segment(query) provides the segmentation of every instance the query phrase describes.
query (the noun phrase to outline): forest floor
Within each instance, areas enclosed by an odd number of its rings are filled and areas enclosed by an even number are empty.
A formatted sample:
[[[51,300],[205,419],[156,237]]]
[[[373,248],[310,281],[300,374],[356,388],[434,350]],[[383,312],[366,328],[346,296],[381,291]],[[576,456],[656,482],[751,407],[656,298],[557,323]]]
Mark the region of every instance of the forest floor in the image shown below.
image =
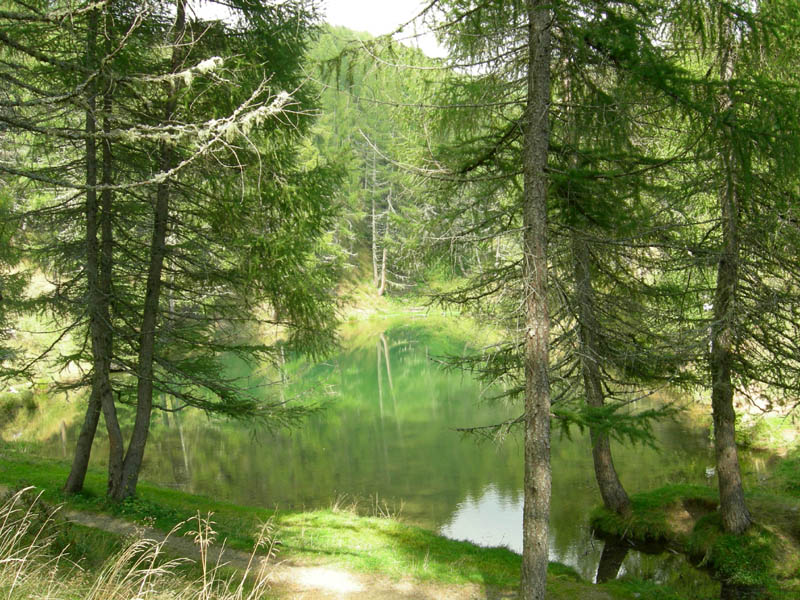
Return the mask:
[[[270,598],[298,600],[508,600],[518,598],[516,588],[474,584],[449,584],[433,581],[423,581],[408,577],[398,579],[379,574],[353,571],[334,564],[319,562],[306,564],[291,560],[272,559],[266,567]],[[128,538],[164,539],[165,533],[159,530],[140,526],[125,520],[106,515],[68,510],[62,515],[70,522]],[[607,590],[589,583],[552,575],[548,585],[548,599],[563,600],[579,598],[586,600],[610,600],[640,597],[637,593],[618,588]],[[210,563],[224,565],[240,572],[256,572],[264,558],[233,549],[210,546],[207,557]],[[198,563],[200,559],[198,547],[188,536],[169,536],[165,542],[165,548],[175,557],[187,558]]]

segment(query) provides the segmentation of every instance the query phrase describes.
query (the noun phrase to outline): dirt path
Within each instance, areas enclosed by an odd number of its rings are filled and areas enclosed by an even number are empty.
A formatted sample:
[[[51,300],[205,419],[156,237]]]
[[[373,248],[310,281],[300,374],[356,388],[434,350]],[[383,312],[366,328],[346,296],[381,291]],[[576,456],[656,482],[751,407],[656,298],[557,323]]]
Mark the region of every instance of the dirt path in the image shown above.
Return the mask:
[[[269,579],[271,590],[281,598],[301,600],[412,600],[504,600],[517,597],[511,591],[483,587],[475,584],[451,585],[416,581],[411,579],[394,580],[384,576],[353,572],[337,566],[307,565],[277,560],[269,568]],[[127,521],[105,515],[67,510],[63,514],[67,520],[86,526],[125,536],[134,535],[161,541],[165,534],[159,530],[141,527]],[[209,561],[245,570],[250,562],[250,555],[241,551],[225,548],[220,559],[220,545],[209,547]],[[174,554],[195,560],[199,558],[198,548],[188,537],[174,536],[167,539],[165,546]]]

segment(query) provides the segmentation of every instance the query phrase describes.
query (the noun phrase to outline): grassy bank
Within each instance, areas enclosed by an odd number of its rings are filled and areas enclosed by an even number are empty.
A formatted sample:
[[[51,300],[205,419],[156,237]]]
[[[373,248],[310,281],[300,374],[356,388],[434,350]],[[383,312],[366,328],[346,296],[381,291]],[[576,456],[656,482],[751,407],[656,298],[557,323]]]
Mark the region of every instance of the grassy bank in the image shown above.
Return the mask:
[[[760,487],[745,493],[754,524],[745,534],[739,536],[724,533],[717,510],[718,498],[716,488],[685,485],[672,485],[632,496],[633,516],[625,520],[601,507],[592,514],[592,523],[599,534],[625,538],[639,543],[660,542],[691,557],[695,563],[709,568],[719,579],[727,584],[755,588],[764,597],[788,599],[800,597],[800,454],[796,450],[794,456],[780,463],[769,480]]]
[[[212,512],[218,540],[226,539],[226,546],[248,551],[253,547],[260,524],[271,519],[274,527],[273,535],[279,542],[279,558],[303,564],[334,565],[350,570],[394,578],[448,584],[477,584],[486,588],[511,590],[519,584],[520,556],[504,548],[482,548],[469,543],[450,540],[423,529],[401,523],[387,516],[365,516],[359,512],[381,512],[380,507],[332,507],[326,510],[285,513],[227,503],[141,483],[137,497],[120,505],[109,504],[104,497],[104,475],[95,471],[89,474],[85,493],[66,499],[58,490],[67,473],[67,464],[16,456],[6,450],[0,459],[0,483],[10,487],[33,485],[42,490],[42,499],[50,504],[65,503],[69,509],[110,514],[168,531],[177,523],[197,514]],[[570,568],[555,563],[550,566],[548,588],[550,597],[558,600],[571,598],[604,599],[629,599],[645,597],[666,600],[677,600],[682,597],[666,588],[640,581],[622,580],[596,586],[583,580]],[[101,561],[104,554],[113,554],[116,541],[111,536],[74,526],[67,537],[75,559],[85,550],[89,556],[89,572]]]

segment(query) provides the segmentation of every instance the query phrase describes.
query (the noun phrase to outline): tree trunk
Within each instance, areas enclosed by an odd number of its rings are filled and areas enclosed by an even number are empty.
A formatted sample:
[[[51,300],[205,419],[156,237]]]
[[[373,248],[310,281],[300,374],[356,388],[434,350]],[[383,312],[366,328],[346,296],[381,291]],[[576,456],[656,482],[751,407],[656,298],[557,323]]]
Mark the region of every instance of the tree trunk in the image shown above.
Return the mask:
[[[720,508],[724,529],[729,532],[741,533],[750,526],[750,516],[745,503],[735,438],[735,413],[733,405],[734,388],[732,381],[732,368],[734,344],[736,285],[738,277],[738,260],[737,205],[735,189],[729,172],[729,181],[720,196],[722,218],[723,246],[718,265],[717,283],[714,302],[714,322],[712,326],[712,348],[710,358],[710,368],[712,380],[712,405],[715,439],[715,449],[720,499]]]
[[[386,270],[387,256],[386,237],[385,233],[383,244],[381,266],[380,279],[380,283],[377,292],[378,296],[382,296],[384,294],[386,286]],[[386,229],[387,234],[388,232],[388,222],[387,220]]]
[[[382,249],[382,255],[380,275],[380,283],[378,289],[378,296],[382,296],[385,292],[387,281],[387,243],[389,236],[389,225],[390,213],[394,211],[391,202],[391,190],[386,198],[387,202],[387,208],[385,214],[385,225],[383,234]]]
[[[602,407],[604,403],[601,375],[598,361],[600,355],[597,336],[599,330],[596,315],[589,249],[586,240],[576,231],[572,231],[571,237],[576,283],[576,296],[579,324],[580,356],[586,402],[591,407]],[[631,514],[630,500],[621,483],[614,466],[608,435],[596,428],[590,428],[590,436],[595,475],[604,504],[609,510],[626,517]]]
[[[548,370],[549,360],[549,315],[547,303],[547,265],[546,242],[547,214],[547,177],[545,172],[549,145],[550,68],[551,54],[550,36],[551,10],[545,0],[528,0],[529,29],[528,36],[529,52],[527,101],[524,118],[523,172],[524,176],[523,220],[523,274],[525,317],[524,367],[525,371],[525,408],[523,544],[521,583],[521,597],[525,600],[543,600],[545,595],[548,554],[548,533],[551,486],[550,453],[550,400]]]
[[[372,256],[373,278],[373,283],[375,287],[378,287],[379,282],[378,267],[377,235],[376,208],[374,194],[372,200],[372,242],[371,246]]]
[[[109,437],[109,484],[116,478],[122,457],[122,439],[115,417],[109,420],[108,409],[114,411],[110,372],[113,337],[110,320],[111,218],[111,192],[105,187],[102,193],[102,207],[98,207],[97,190],[97,133],[96,100],[100,76],[97,43],[99,10],[94,8],[89,15],[87,37],[87,62],[95,74],[88,87],[86,122],[86,238],[89,323],[93,360],[92,389],[85,419],[79,437],[71,470],[64,488],[66,493],[76,493],[82,489],[101,408],[105,414]],[[106,187],[111,179],[111,158],[107,137],[103,143],[103,160],[102,181]],[[111,98],[109,90],[104,90],[103,127],[106,132],[110,127],[109,119]],[[98,229],[102,230],[102,256],[98,236]]]
[[[720,509],[724,530],[732,533],[742,533],[750,526],[751,518],[745,503],[735,438],[735,413],[733,405],[734,388],[732,380],[732,369],[735,338],[736,314],[736,292],[739,273],[739,248],[738,229],[739,215],[735,169],[735,159],[733,149],[729,146],[722,151],[721,166],[727,181],[718,194],[722,224],[722,246],[719,259],[714,304],[714,321],[711,328],[712,346],[710,357],[710,369],[712,381],[712,407],[715,437],[715,448],[720,500]],[[722,81],[729,81],[733,75],[735,60],[733,51],[729,47],[721,52],[720,69]],[[733,104],[729,95],[723,94],[720,103],[721,113],[730,110]]]
[[[90,458],[91,450],[101,410],[100,401],[94,390],[90,395],[86,414],[77,441],[71,469],[63,489],[66,494],[72,494],[80,492],[83,488]]]
[[[140,335],[137,376],[137,408],[133,431],[125,457],[120,485],[113,497],[118,501],[134,495],[148,437],[152,410],[153,382],[156,328],[158,318],[163,266],[166,253],[170,190],[170,181],[166,180],[158,184],[156,198],[147,282]],[[177,72],[181,66],[186,25],[185,16],[185,0],[179,0],[177,5],[172,54],[172,73]],[[169,88],[165,111],[165,124],[173,121],[177,105],[178,85],[175,81],[168,83]],[[160,147],[161,160],[160,169],[164,174],[174,168],[175,152],[171,142],[165,141]]]
[[[105,310],[106,334],[106,344],[110,359],[113,355],[113,336],[110,313],[112,298],[112,290],[111,286],[113,259],[112,207],[113,197],[111,186],[113,182],[113,160],[110,137],[111,133],[112,95],[110,84],[106,83],[107,88],[103,96],[103,142],[102,147],[103,167],[101,199],[102,208],[101,231],[101,257],[100,286],[106,302]],[[107,392],[100,397],[110,442],[109,449],[109,486],[107,492],[119,480],[122,470],[124,443],[118,420],[110,379]],[[110,56],[113,49],[110,35],[111,25],[111,17],[106,10],[106,49],[106,55]]]

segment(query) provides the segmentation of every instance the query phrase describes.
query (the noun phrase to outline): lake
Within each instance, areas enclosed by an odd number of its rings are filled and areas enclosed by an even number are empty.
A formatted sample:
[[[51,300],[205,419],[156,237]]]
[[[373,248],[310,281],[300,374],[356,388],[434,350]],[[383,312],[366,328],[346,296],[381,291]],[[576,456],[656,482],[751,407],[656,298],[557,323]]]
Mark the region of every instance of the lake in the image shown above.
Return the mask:
[[[521,414],[520,406],[495,402],[470,375],[444,368],[437,356],[469,352],[468,343],[424,319],[401,318],[366,322],[350,329],[340,354],[315,365],[288,360],[283,372],[288,384],[278,392],[261,373],[247,371],[244,364],[231,364],[253,386],[264,386],[264,392],[324,404],[324,408],[294,431],[265,431],[248,424],[208,418],[199,412],[156,413],[142,477],[155,483],[234,502],[288,510],[357,503],[363,512],[391,514],[457,539],[469,540],[484,545],[504,545],[521,552],[522,488],[522,448],[520,438],[511,435],[502,443],[482,442],[458,432],[456,428],[497,423]],[[574,567],[588,580],[594,577],[604,543],[593,538],[588,525],[589,512],[601,502],[594,478],[588,435],[575,430],[569,438],[554,433],[552,444],[552,500],[550,558]],[[663,422],[654,427],[658,448],[613,445],[614,456],[621,479],[629,493],[678,482],[716,485],[706,470],[715,463],[707,429],[685,420]],[[620,571],[659,581],[703,577],[686,565],[683,557],[629,553]],[[66,444],[55,438],[49,445],[51,455],[70,453],[78,424],[66,425]],[[743,467],[752,473],[765,468],[764,461],[744,456]],[[101,465],[107,451],[101,446],[93,452],[93,463]]]

